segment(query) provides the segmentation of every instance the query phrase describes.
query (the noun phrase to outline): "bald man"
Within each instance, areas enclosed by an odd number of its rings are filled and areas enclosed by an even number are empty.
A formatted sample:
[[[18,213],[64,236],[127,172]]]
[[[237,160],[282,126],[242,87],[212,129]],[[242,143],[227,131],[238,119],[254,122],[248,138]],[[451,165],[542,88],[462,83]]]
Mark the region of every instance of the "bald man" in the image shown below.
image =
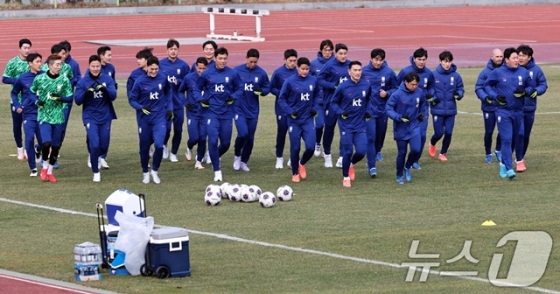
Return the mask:
[[[483,113],[484,125],[485,130],[484,137],[484,142],[486,158],[486,163],[492,163],[492,154],[491,150],[493,133],[496,126],[496,115],[495,117],[496,102],[491,99],[484,89],[483,85],[487,78],[493,70],[502,66],[503,60],[503,52],[499,49],[494,49],[490,58],[485,68],[479,74],[475,87],[475,92],[477,96],[481,101],[481,109]],[[501,141],[498,133],[496,140],[495,151],[495,155],[498,162],[501,162]]]

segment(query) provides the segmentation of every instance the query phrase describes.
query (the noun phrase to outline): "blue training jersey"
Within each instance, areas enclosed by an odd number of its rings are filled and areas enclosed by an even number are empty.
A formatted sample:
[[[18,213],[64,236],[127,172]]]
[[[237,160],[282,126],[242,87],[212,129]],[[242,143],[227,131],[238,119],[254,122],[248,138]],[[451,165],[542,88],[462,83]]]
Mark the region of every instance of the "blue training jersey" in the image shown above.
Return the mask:
[[[152,123],[165,118],[166,112],[173,110],[173,105],[171,99],[170,87],[165,74],[158,72],[155,77],[149,77],[146,73],[138,78],[134,84],[129,96],[129,104],[136,110],[137,116],[137,120]],[[146,109],[150,112],[149,116],[143,113],[142,108]]]
[[[320,92],[317,80],[314,76],[308,74],[305,78],[296,74],[288,78],[283,85],[278,98],[278,102],[286,115],[291,115],[297,112],[297,117],[292,119],[296,121],[303,121],[312,117],[311,111],[313,108],[316,112],[319,108],[318,99],[320,99]]]
[[[84,124],[91,123],[103,124],[117,118],[115,110],[113,106],[113,101],[117,98],[117,93],[115,88],[113,79],[110,77],[101,73],[96,77],[92,75],[88,72],[77,84],[74,96],[75,102],[78,105],[83,105],[82,110],[82,120]],[[106,90],[102,90],[97,88],[98,85],[103,85]],[[89,90],[93,87],[93,91]]]
[[[274,71],[271,77],[270,87],[270,91],[275,97],[275,114],[278,116],[282,115],[286,115],[283,108],[279,104],[278,98],[283,85],[287,79],[292,76],[297,74],[297,68],[295,67],[292,69],[287,69],[286,65],[282,65]]]
[[[219,69],[214,65],[205,70],[200,76],[196,84],[197,85],[193,92],[198,102],[205,100],[209,103],[209,107],[203,108],[204,118],[231,119],[234,117],[233,105],[241,96],[243,91],[243,87],[240,79],[238,73],[234,70],[226,66],[225,68]],[[226,101],[230,98],[234,100],[232,104]]]
[[[178,57],[175,61],[172,61],[167,57],[160,60],[159,62],[160,72],[168,76],[168,81],[170,85],[174,108],[176,110],[181,110],[186,104],[186,98],[184,92],[180,92],[179,88],[184,78],[190,71],[188,64]]]
[[[36,76],[45,72],[39,71],[36,75],[30,71],[28,71],[17,78],[15,82],[11,91],[11,98],[12,106],[13,110],[20,108],[23,108],[23,112],[22,112],[24,120],[37,120],[38,109],[36,105],[37,98],[35,94],[30,91],[30,88]],[[19,99],[21,93],[21,104]]]
[[[243,89],[243,93],[238,101],[237,100],[234,106],[235,113],[243,116],[247,118],[257,118],[259,114],[260,108],[259,103],[260,97],[253,93],[259,88],[262,92],[261,96],[267,96],[270,92],[270,82],[267,73],[262,68],[257,65],[254,69],[249,69],[246,64],[241,64],[233,69],[238,73],[242,83]]]

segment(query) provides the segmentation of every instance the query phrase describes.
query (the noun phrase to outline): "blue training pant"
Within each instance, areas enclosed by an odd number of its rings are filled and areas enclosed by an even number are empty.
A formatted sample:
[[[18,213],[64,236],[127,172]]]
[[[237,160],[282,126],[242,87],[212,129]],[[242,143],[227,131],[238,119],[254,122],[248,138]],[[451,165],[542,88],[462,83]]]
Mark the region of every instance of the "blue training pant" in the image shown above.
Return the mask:
[[[521,155],[521,159],[523,159],[524,158],[527,151],[530,139],[530,137],[532,129],[535,119],[535,111],[530,111],[532,112],[524,112],[524,138],[523,149]]]
[[[99,173],[98,159],[102,154],[106,154],[109,146],[110,140],[111,127],[112,121],[110,120],[104,123],[86,122],[85,125],[88,145],[88,149],[90,154],[90,159],[93,173]]]
[[[189,136],[187,143],[187,148],[191,149],[198,144],[197,151],[196,161],[202,161],[203,158],[206,151],[207,135],[206,128],[205,119],[199,118],[187,118],[187,129]]]
[[[235,119],[235,123],[237,131],[237,137],[235,141],[234,148],[234,156],[241,156],[241,162],[246,163],[248,162],[253,149],[258,120],[257,118],[247,118],[242,115],[236,115]]]
[[[150,155],[149,157],[150,148],[153,142],[155,150],[152,159],[152,171],[158,171],[163,157],[163,142],[165,138],[166,128],[166,120],[162,118],[154,122],[138,121],[139,147],[140,160],[143,172],[147,174]],[[94,156],[92,156],[92,168],[97,165],[93,163]]]
[[[410,169],[413,163],[417,161],[420,155],[421,151],[421,137],[420,133],[415,133],[417,134],[413,134],[411,138],[407,140],[396,140],[398,151],[396,161],[396,175],[401,177],[403,176],[404,168]],[[410,151],[408,155],[408,159],[405,160],[408,144],[410,147]]]
[[[288,131],[288,123],[287,119],[288,115],[278,115],[277,118],[277,126],[276,147],[276,157],[280,158],[283,157],[283,153],[286,139],[286,135]]]
[[[299,165],[305,165],[313,156],[316,139],[316,135],[313,118],[309,118],[303,121],[296,121],[289,118],[288,120],[289,128],[290,150],[290,156],[292,172],[293,176],[299,174]],[[301,139],[303,139],[305,148],[301,160],[299,155],[301,147]]]
[[[349,177],[349,168],[351,164],[355,164],[361,160],[362,160],[368,150],[368,135],[365,129],[361,131],[357,131],[349,132],[342,130],[340,131],[340,135],[343,153],[342,155],[343,159],[343,164],[342,171],[343,177]],[[368,123],[376,120],[370,119]],[[353,152],[355,147],[355,152]],[[375,156],[373,159],[375,160]]]
[[[72,107],[73,104],[71,103],[64,103],[67,104],[67,107],[63,108],[64,120],[65,118],[63,125],[63,131],[61,139],[61,146],[63,141],[64,141],[65,136],[67,127],[69,120],[70,114]]]
[[[35,169],[36,167],[35,138],[37,138],[38,145],[41,146],[42,144],[41,135],[40,131],[39,124],[36,120],[31,120],[27,119],[23,121],[23,125],[25,136],[25,148],[27,151],[28,160],[28,164],[31,170]]]
[[[338,118],[338,117],[335,112],[331,110],[327,110],[325,114],[325,124],[323,136],[323,145],[324,153],[327,154],[331,154],[331,149],[332,143],[334,139],[334,132]]]
[[[432,115],[434,134],[431,138],[430,143],[432,145],[436,145],[439,140],[443,137],[443,141],[441,149],[439,154],[446,154],[450,145],[451,140],[454,126],[455,122],[455,115],[450,116]]]
[[[173,129],[173,135],[171,149],[171,153],[176,155],[179,149],[180,144],[182,139],[183,125],[185,118],[185,108],[179,109],[174,109],[173,114],[174,112],[174,117],[172,121],[167,121],[167,128],[165,137],[164,144],[167,145],[170,137],[171,129]]]
[[[485,133],[484,134],[484,144],[486,155],[492,154],[491,148],[492,146],[492,138],[494,130],[496,126],[496,112],[483,112],[484,124]],[[500,151],[501,149],[501,140],[498,132],[496,140],[495,150]]]
[[[382,113],[384,114],[379,114],[377,118],[375,118],[376,122],[376,131],[375,146],[376,152],[381,152],[381,151],[383,147],[387,129],[388,123],[388,117],[386,113]]]
[[[423,152],[427,137],[427,132],[429,116],[429,115],[424,114],[424,119],[423,121],[419,123],[420,127],[420,136],[421,140],[420,144],[420,154],[419,154],[417,159],[416,161],[417,163],[422,155],[422,151]]]
[[[518,146],[522,144],[524,137],[524,126],[523,111],[513,111],[501,109],[496,109],[498,130],[502,141],[502,162],[508,171],[513,169],[512,159],[513,155],[513,147],[516,142],[519,142],[516,147],[522,151],[523,146]],[[517,154],[518,158],[521,154]]]
[[[376,166],[376,156],[378,151],[376,146],[377,146],[376,142],[377,138],[377,120],[374,118],[369,119],[371,120],[366,121],[367,156],[367,163],[368,169],[375,168]],[[344,149],[344,143],[342,143]],[[344,160],[343,165],[344,167]],[[342,137],[341,140],[342,142]]]
[[[23,117],[22,113],[17,113],[15,106],[11,105],[11,109],[13,128],[13,133],[17,148],[22,148],[23,146],[22,128],[23,122]]]
[[[208,118],[207,121],[208,148],[214,171],[220,171],[220,157],[227,152],[229,148],[231,143],[232,131],[232,119],[224,119]],[[218,146],[218,139],[220,144]]]
[[[325,111],[323,107],[321,106],[317,111],[317,115],[315,118],[316,139],[316,144],[320,146],[322,138],[323,137],[323,133],[325,122]]]

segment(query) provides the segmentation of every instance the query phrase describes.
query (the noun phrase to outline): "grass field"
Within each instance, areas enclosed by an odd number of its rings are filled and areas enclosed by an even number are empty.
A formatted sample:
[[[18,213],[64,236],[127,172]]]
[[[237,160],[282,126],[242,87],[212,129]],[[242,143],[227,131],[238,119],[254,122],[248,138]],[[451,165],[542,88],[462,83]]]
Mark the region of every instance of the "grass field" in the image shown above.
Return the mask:
[[[0,99],[5,107],[0,107],[0,194],[2,198],[95,214],[95,202],[102,202],[114,191],[120,188],[147,195],[147,212],[161,225],[190,228],[191,277],[162,280],[151,277],[113,277],[105,273],[102,281],[83,283],[89,286],[125,293],[525,293],[532,289],[499,288],[485,281],[494,252],[505,254],[499,277],[504,279],[515,248],[514,241],[497,249],[496,244],[508,232],[519,230],[540,230],[548,232],[555,241],[560,234],[557,206],[560,190],[557,183],[559,162],[558,150],[560,67],[549,64],[543,68],[549,82],[548,92],[540,98],[537,119],[533,129],[531,145],[526,158],[528,170],[510,181],[498,177],[498,164],[484,162],[483,127],[479,101],[475,96],[473,87],[480,68],[460,69],[468,92],[458,108],[467,114],[459,114],[447,162],[443,163],[429,157],[426,150],[421,160],[422,170],[413,171],[413,182],[396,185],[394,161],[396,148],[389,128],[384,150],[385,161],[378,162],[378,177],[370,180],[364,163],[360,163],[352,189],[343,189],[341,169],[324,169],[322,159],[314,158],[307,164],[308,180],[292,185],[290,170],[274,170],[275,125],[272,95],[262,99],[260,119],[249,173],[232,171],[233,151],[229,151],[222,159],[224,180],[233,183],[257,184],[265,191],[274,191],[282,184],[290,184],[296,193],[295,200],[265,210],[256,204],[222,202],[218,207],[207,207],[203,201],[203,191],[213,178],[212,170],[197,171],[184,158],[185,139],[182,144],[179,163],[164,162],[160,169],[161,185],[143,185],[139,161],[135,117],[121,86],[116,104],[118,120],[114,121],[108,162],[112,169],[102,171],[102,183],[93,183],[90,169],[86,167],[87,153],[80,108],[74,108],[59,162],[61,167],[55,173],[59,183],[43,183],[37,178],[30,178],[27,163],[18,161],[13,155],[16,150],[12,136],[10,115],[7,105],[9,86],[0,85]],[[86,241],[98,242],[97,221],[93,217],[57,212],[0,201],[0,230],[2,234],[0,268],[73,282],[73,246]],[[404,282],[408,269],[379,264],[375,261],[398,265],[416,260],[407,257],[412,240],[420,240],[419,253],[440,253],[438,270],[477,271],[480,281],[430,275],[427,282],[418,282],[419,272],[413,282]],[[560,258],[558,242],[553,247],[547,270],[535,287],[560,291]],[[464,259],[452,264],[445,262],[459,254],[466,240],[473,240],[471,254],[481,262],[473,264]],[[490,219],[498,224],[494,227],[483,227],[480,223]],[[221,234],[244,239],[218,238],[209,233]],[[430,123],[428,136],[433,134]]]

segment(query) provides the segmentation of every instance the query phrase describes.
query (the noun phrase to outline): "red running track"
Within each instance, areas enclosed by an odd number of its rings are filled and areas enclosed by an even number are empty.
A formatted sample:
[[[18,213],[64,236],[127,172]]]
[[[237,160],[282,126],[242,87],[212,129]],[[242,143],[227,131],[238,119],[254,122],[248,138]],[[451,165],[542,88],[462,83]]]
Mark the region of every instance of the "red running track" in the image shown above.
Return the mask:
[[[96,293],[82,290],[74,289],[62,286],[36,281],[0,274],[0,292],[13,294],[28,293],[55,294],[85,294]]]

